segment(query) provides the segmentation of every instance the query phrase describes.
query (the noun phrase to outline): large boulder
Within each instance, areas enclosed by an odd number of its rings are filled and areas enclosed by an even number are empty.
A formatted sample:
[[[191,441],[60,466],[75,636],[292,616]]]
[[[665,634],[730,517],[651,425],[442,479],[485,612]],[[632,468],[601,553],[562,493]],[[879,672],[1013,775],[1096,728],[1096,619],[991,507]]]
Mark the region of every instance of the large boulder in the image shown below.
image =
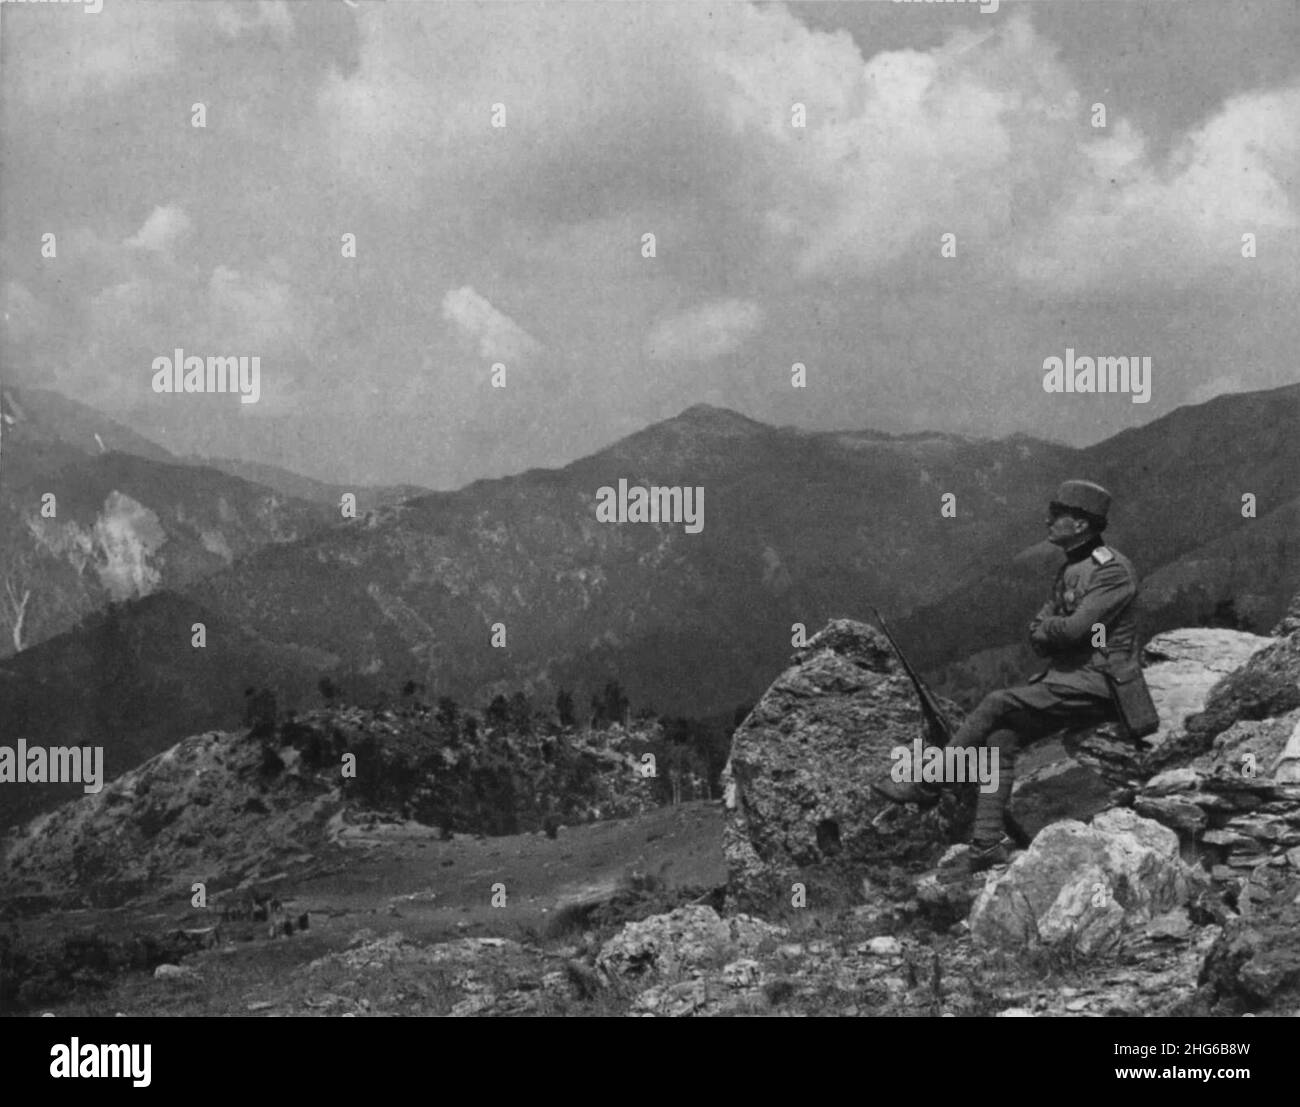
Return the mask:
[[[1259,652],[1275,644],[1272,638],[1224,628],[1182,628],[1157,635],[1147,643],[1142,653],[1147,681],[1161,714],[1161,729],[1146,742],[1157,749],[1184,731],[1187,718],[1203,710],[1219,682],[1245,665]]]
[[[870,790],[869,782],[887,776],[893,764],[889,751],[898,746],[909,747],[923,732],[916,694],[881,633],[866,624],[836,619],[793,656],[791,666],[778,677],[733,736],[729,761],[724,771],[725,805],[724,851],[729,873],[729,902],[753,910],[790,902],[791,885],[812,870],[840,859],[864,856],[880,844],[882,833],[871,824],[887,804]]]
[[[1187,901],[1199,878],[1180,860],[1178,837],[1170,830],[1125,808],[1104,812],[1089,825],[1071,820],[1047,826],[1003,874],[989,880],[977,899],[969,920],[972,938],[977,945],[1015,951],[1034,946],[1067,947],[1086,957],[1113,949],[1126,933]]]

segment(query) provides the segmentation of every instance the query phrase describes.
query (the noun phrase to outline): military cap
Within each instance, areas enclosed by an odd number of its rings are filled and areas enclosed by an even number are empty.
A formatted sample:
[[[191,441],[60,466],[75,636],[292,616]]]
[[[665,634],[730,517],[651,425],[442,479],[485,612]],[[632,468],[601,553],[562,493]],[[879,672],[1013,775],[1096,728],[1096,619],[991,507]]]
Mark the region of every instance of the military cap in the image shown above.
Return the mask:
[[[1106,490],[1096,483],[1080,480],[1068,480],[1061,484],[1052,503],[1054,507],[1061,507],[1081,511],[1103,520],[1107,518],[1111,502],[1111,496]]]

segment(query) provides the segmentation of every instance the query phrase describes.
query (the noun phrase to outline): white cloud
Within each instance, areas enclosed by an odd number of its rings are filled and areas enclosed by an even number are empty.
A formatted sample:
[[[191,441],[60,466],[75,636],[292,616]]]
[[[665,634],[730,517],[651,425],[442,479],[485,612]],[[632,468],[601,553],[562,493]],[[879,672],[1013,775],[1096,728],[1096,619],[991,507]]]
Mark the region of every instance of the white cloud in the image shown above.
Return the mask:
[[[150,357],[178,345],[204,353],[262,354],[268,382],[263,401],[234,411],[260,415],[293,373],[301,392],[300,426],[355,402],[343,383],[365,365],[364,394],[427,412],[436,428],[499,426],[507,403],[554,418],[504,439],[525,465],[537,443],[566,457],[698,398],[792,419],[748,352],[758,334],[789,347],[789,359],[849,366],[797,418],[913,425],[1010,426],[1035,417],[993,399],[1058,346],[1057,329],[1095,334],[1101,350],[1154,352],[1185,388],[1232,369],[1254,388],[1285,372],[1295,324],[1284,308],[1295,278],[1297,91],[1262,88],[1214,106],[1211,89],[1251,87],[1232,69],[1175,78],[1157,66],[1126,82],[1124,66],[1097,65],[1096,43],[1065,41],[1063,59],[1034,25],[1053,25],[1032,6],[913,33],[893,27],[882,51],[876,10],[815,17],[853,23],[857,37],[809,28],[811,8],[770,4],[323,4],[292,7],[111,1],[97,18],[60,6],[5,6],[5,67],[0,79],[19,155],[5,163],[5,273],[30,293],[5,292],[5,362],[46,374],[72,394],[134,397],[147,382]],[[479,365],[546,360],[545,371],[512,376],[508,395],[489,393],[465,366],[464,349]],[[448,473],[473,474],[482,450],[471,431],[445,456]],[[1208,113],[1181,134],[1165,133],[1193,83]],[[359,429],[353,448],[406,465],[407,443],[369,443]],[[337,235],[355,229],[365,253],[340,267]],[[210,99],[208,136],[193,132],[184,109]],[[66,176],[74,147],[101,169],[90,177]],[[58,231],[58,265],[34,254],[43,231]],[[1089,126],[1090,102],[1105,96],[1110,115],[1104,131]],[[658,234],[659,258],[643,259],[637,247],[645,230]],[[1240,259],[1240,234],[1259,234],[1259,259]],[[939,259],[940,234],[957,234],[958,261]],[[808,127],[791,127],[792,103],[806,105]],[[496,102],[507,106],[507,128],[488,125]],[[989,397],[954,407],[943,398],[970,392]],[[483,284],[507,315],[468,284]]]
[[[724,299],[691,309],[659,321],[648,334],[645,341],[645,353],[654,360],[698,362],[710,360],[733,350],[760,326],[762,318],[761,308],[751,301]]]
[[[168,252],[175,244],[187,234],[191,228],[191,220],[179,206],[169,205],[156,207],[136,234],[126,240],[125,245],[160,253]]]
[[[1114,105],[1105,131],[1090,126],[1090,103],[1055,50],[1022,14],[957,31],[933,49],[872,52],[845,32],[812,31],[785,7],[745,5],[415,5],[398,21],[379,9],[360,11],[361,63],[350,75],[334,74],[322,85],[316,109],[332,170],[387,202],[409,208],[464,206],[464,196],[491,189],[493,201],[551,213],[578,187],[601,217],[645,202],[626,182],[645,180],[669,213],[680,212],[674,178],[653,176],[657,165],[684,162],[734,220],[748,221],[770,264],[804,278],[877,274],[899,264],[915,267],[938,255],[940,234],[955,233],[960,257],[993,281],[1066,294],[1125,281],[1117,266],[1146,258],[1133,283],[1145,286],[1157,266],[1173,280],[1195,280],[1216,269],[1225,238],[1243,223],[1274,228],[1295,225],[1296,93],[1239,97],[1162,159]],[[505,104],[509,124],[497,131],[488,124],[492,104]],[[791,127],[791,104],[807,108],[807,128]]]
[[[1295,282],[1296,271],[1289,248],[1278,250],[1279,234],[1288,239],[1300,223],[1300,88],[1234,97],[1204,124],[1183,137],[1162,166],[1147,154],[1141,137],[1124,128],[1114,138],[1102,141],[1091,158],[1077,159],[1076,185],[1044,223],[1033,249],[1026,247],[1015,262],[1018,276],[1070,292],[1117,282],[1143,284],[1163,295],[1209,276],[1220,281],[1234,269],[1242,273],[1242,234],[1256,234],[1258,257],[1249,263]]]
[[[540,351],[541,345],[509,317],[499,311],[486,299],[468,285],[445,293],[442,303],[442,317],[452,323],[462,337],[476,343],[479,356],[485,359],[499,360],[512,367],[524,363]]]

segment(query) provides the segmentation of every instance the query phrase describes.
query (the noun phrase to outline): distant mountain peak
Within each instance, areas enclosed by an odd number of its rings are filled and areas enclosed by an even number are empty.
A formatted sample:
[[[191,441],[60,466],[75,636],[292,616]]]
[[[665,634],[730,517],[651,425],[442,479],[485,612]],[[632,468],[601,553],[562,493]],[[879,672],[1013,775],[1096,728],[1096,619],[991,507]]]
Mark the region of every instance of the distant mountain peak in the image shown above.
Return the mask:
[[[755,433],[770,429],[768,425],[752,419],[730,409],[705,403],[698,403],[686,409],[674,418],[664,421],[669,424],[683,424],[709,430],[731,433]]]

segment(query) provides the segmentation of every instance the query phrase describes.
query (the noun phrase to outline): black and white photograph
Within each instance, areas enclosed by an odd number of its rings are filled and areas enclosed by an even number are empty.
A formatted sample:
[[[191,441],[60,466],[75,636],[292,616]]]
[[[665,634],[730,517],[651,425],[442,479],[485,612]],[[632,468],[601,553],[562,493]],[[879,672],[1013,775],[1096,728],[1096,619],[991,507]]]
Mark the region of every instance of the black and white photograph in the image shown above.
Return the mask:
[[[1300,1015],[1300,11],[1294,0],[0,0],[0,1014],[43,1035],[12,1051],[36,1082],[166,1087],[201,1018],[232,1042],[264,1038],[251,1018],[871,1017],[875,1042],[996,1043],[1018,1037],[983,1018],[1061,1020],[1043,1041],[1088,1035],[1083,1088],[1251,1081],[1269,1019]],[[329,1041],[371,1041],[364,1024],[338,1024]]]

